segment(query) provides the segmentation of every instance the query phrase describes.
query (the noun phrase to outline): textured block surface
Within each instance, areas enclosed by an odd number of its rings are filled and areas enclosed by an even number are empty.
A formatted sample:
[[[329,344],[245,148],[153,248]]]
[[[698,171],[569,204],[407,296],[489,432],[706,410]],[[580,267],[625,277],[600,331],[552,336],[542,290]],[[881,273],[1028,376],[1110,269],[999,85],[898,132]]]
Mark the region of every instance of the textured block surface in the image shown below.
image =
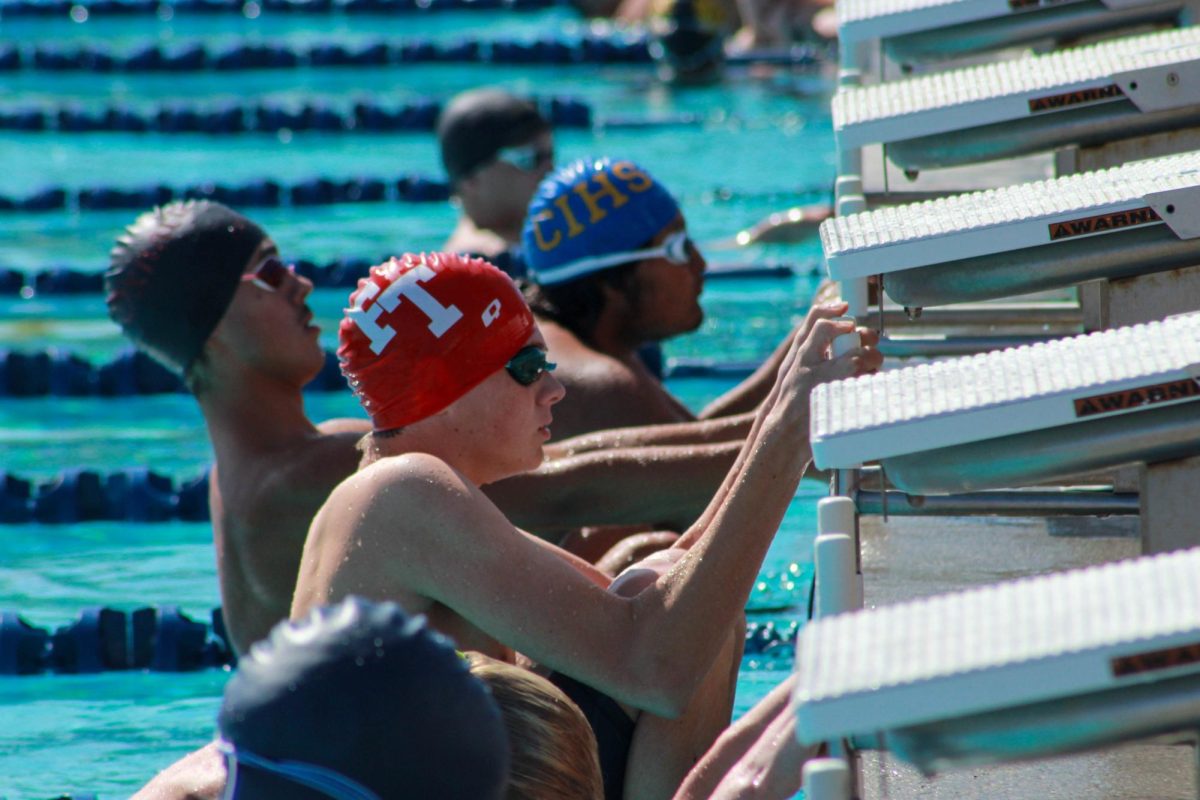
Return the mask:
[[[1119,167],[891,207],[828,219],[820,225],[820,235],[831,278],[840,279],[892,272],[983,255],[1072,240],[1148,224],[1159,224],[1163,217],[1150,206],[1152,193],[1174,190],[1193,192],[1200,198],[1200,151],[1129,163]],[[1193,211],[1179,202],[1179,215]]]
[[[1048,54],[991,63],[870,86],[843,89],[832,98],[833,127],[843,147],[902,140],[974,127],[1097,102],[1121,100],[1127,88],[1114,84],[1115,77],[1130,71],[1184,64],[1200,60],[1200,27],[1193,26],[1053,52]]]
[[[1200,384],[1194,378],[1200,368],[1200,312],[1161,321],[901,369],[818,385],[811,395],[810,429],[815,463],[822,468],[854,466],[869,461],[1092,420],[1106,415],[1125,414],[1200,399]]]
[[[1058,698],[1076,697],[1131,683],[1143,683],[1200,671],[1200,548],[1020,580],[814,621],[801,632],[797,670],[800,731],[811,741],[900,728]]]

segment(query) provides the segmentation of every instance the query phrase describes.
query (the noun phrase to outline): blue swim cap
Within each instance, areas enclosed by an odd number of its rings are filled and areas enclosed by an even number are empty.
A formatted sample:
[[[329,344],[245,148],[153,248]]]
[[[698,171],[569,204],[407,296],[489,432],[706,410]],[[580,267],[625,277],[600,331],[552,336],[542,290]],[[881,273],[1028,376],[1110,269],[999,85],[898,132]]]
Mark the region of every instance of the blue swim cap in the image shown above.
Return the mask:
[[[388,800],[401,797],[471,800],[499,800],[506,791],[510,755],[503,719],[488,689],[474,676],[448,640],[428,628],[423,617],[410,617],[396,603],[376,603],[352,597],[332,606],[316,609],[304,621],[278,623],[267,640],[256,643],[226,686],[218,723],[221,736],[218,746],[226,755],[231,785],[223,796],[231,800],[259,800],[286,796],[291,800]]]
[[[636,259],[622,259],[619,255],[643,248],[680,214],[679,208],[671,194],[646,171],[631,160],[581,159],[556,171],[543,180],[530,204],[522,237],[529,276],[542,285],[558,284]]]

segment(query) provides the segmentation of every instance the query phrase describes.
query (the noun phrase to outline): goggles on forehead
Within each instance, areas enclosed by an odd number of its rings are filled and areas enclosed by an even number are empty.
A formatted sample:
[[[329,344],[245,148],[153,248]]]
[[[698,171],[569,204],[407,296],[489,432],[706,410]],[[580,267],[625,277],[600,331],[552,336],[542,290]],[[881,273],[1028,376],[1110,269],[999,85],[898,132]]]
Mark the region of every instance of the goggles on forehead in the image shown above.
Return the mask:
[[[309,763],[294,761],[270,760],[240,748],[220,737],[217,741],[217,749],[226,756],[227,778],[222,800],[232,800],[236,794],[239,764],[257,769],[319,792],[335,800],[382,800],[377,794],[355,781],[333,770]]]
[[[242,276],[242,280],[248,280],[259,288],[269,292],[274,292],[280,289],[288,275],[294,271],[294,267],[290,265],[285,265],[277,255],[269,255],[258,263],[255,268]]]
[[[503,148],[496,153],[495,160],[502,161],[523,171],[532,172],[540,168],[552,166],[554,161],[554,148],[535,144],[529,144],[515,147]]]
[[[523,386],[530,386],[538,380],[542,374],[553,371],[557,364],[547,361],[546,351],[534,344],[521,349],[505,364],[505,369],[516,382]]]
[[[631,251],[612,253],[583,258],[554,268],[552,280],[539,280],[546,285],[561,283],[595,271],[632,262],[654,258],[663,258],[671,263],[680,265],[689,263],[694,245],[684,230],[669,234],[659,246]]]

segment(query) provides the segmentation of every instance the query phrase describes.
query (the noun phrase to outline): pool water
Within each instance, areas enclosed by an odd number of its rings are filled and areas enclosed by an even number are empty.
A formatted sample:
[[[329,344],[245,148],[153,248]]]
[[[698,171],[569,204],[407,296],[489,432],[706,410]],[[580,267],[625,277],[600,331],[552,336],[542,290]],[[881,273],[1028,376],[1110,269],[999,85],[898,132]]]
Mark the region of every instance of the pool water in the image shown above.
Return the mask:
[[[148,108],[167,102],[319,102],[343,108],[364,97],[391,106],[420,97],[440,99],[485,82],[534,96],[568,95],[588,102],[597,120],[685,112],[699,116],[697,125],[561,131],[556,137],[560,162],[592,153],[625,156],[641,162],[679,197],[697,241],[715,242],[787,205],[825,200],[834,172],[827,96],[812,90],[812,74],[732,75],[724,85],[674,92],[656,84],[646,67],[445,65],[155,75],[15,72],[0,82],[0,108],[127,105]],[[171,761],[209,739],[226,673],[214,670],[187,674],[114,673],[0,679],[0,797],[16,800],[89,790],[104,798],[125,797]],[[25,196],[50,185],[70,188],[247,181],[266,177],[285,184],[319,176],[394,178],[407,172],[441,179],[435,141],[430,133],[242,135],[0,133],[0,195]],[[70,526],[0,526],[0,608],[18,610],[33,624],[51,628],[67,623],[85,607],[175,604],[200,620],[219,602],[209,525],[175,522],[160,524],[89,523]],[[43,480],[73,466],[101,471],[144,465],[182,481],[200,474],[212,459],[200,414],[188,396],[0,399],[0,470]],[[449,12],[389,18],[294,15],[252,20],[217,15],[89,21],[0,19],[4,40],[126,48],[149,41],[224,43],[235,40],[359,43],[378,38],[382,26],[390,39],[575,34],[581,29],[569,10],[555,9],[537,13]],[[698,332],[666,343],[666,356],[730,362],[762,359],[802,314],[815,286],[821,248],[810,242],[707,252],[711,262],[797,264],[796,278],[711,281],[705,292],[706,321]],[[449,204],[376,203],[319,207],[246,210],[272,233],[285,256],[319,261],[436,248],[451,228],[456,213]],[[101,271],[112,242],[134,211],[2,214],[0,266],[31,271],[61,265]],[[24,350],[67,349],[99,363],[126,346],[97,296],[0,298],[0,347]],[[762,589],[792,601],[789,609],[750,614],[755,621],[803,619],[811,574],[809,551],[822,484],[804,481],[762,568]],[[736,713],[741,714],[781,679],[792,664],[786,655],[746,657],[739,681]],[[325,347],[331,347],[345,292],[326,288],[312,297]],[[731,385],[726,379],[679,379],[668,386],[695,409]],[[349,393],[309,394],[306,408],[315,419],[361,413]]]

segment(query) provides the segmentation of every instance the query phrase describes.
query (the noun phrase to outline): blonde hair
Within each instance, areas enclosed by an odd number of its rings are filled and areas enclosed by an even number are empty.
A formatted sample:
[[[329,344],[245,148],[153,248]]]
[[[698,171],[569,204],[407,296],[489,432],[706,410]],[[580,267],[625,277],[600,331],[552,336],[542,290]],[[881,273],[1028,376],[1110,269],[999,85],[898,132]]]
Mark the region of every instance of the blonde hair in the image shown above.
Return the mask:
[[[603,800],[603,788],[596,740],[589,724],[579,708],[558,688],[533,672],[472,652],[465,656],[470,665],[470,671],[489,687],[500,708],[508,735],[511,758],[509,782],[505,800],[559,800],[566,798],[585,800]]]

